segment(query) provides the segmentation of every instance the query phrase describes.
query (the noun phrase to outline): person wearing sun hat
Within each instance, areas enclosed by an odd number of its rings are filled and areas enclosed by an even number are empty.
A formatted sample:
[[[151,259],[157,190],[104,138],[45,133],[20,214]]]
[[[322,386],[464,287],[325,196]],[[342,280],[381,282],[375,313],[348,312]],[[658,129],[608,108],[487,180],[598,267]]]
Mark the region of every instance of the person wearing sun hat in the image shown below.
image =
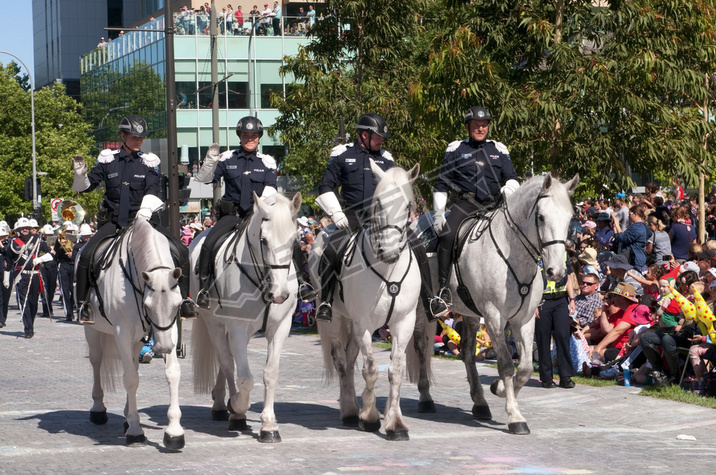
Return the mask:
[[[626,257],[620,254],[616,254],[604,262],[604,264],[607,268],[606,272],[609,277],[609,289],[614,289],[620,282],[626,282],[632,285],[636,290],[637,297],[643,295],[643,288],[641,284],[628,274],[629,269],[630,271],[633,267],[628,261]]]
[[[598,280],[601,282],[601,277],[600,267],[597,260],[597,252],[594,248],[588,247],[583,252],[578,255],[578,260],[582,266],[581,271],[581,275],[585,276],[590,273],[596,274],[598,276]]]
[[[614,289],[608,292],[608,296],[614,304],[619,310],[612,318],[613,324],[608,321],[604,311],[600,319],[601,328],[607,332],[603,339],[593,348],[592,355],[592,359],[602,358],[606,361],[612,361],[617,357],[629,337],[629,331],[637,325],[632,314],[638,303],[635,286],[625,282],[620,282]]]

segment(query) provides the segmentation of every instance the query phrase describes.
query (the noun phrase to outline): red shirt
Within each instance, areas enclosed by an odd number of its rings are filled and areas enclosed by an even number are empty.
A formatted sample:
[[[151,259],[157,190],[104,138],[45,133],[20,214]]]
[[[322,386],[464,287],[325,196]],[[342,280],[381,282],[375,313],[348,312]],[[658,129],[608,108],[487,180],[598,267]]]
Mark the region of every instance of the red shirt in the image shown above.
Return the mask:
[[[625,322],[629,324],[630,328],[625,331],[617,340],[611,343],[611,346],[620,350],[629,339],[629,331],[636,326],[636,322],[632,318],[632,311],[639,305],[636,303],[634,303],[625,310],[621,310],[615,314],[616,320],[614,324],[615,328],[620,322]]]

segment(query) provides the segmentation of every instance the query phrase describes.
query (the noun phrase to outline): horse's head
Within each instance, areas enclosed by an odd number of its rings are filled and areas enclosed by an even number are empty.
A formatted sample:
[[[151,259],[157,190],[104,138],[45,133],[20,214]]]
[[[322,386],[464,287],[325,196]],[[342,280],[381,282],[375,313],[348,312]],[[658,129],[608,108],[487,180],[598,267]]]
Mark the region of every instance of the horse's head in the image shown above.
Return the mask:
[[[254,194],[254,219],[259,219],[260,225],[251,227],[248,232],[255,234],[249,238],[260,242],[260,261],[263,265],[266,274],[264,294],[264,300],[278,304],[282,303],[289,298],[288,279],[294,246],[298,238],[297,229],[296,214],[301,204],[302,197],[300,193],[296,193],[290,201],[281,195],[277,194],[272,195],[264,201]]]
[[[579,179],[578,174],[566,183],[562,183],[557,179],[548,174],[543,179],[540,187],[539,182],[533,184],[528,182],[523,188],[538,187],[534,201],[523,203],[526,209],[531,209],[536,227],[537,249],[540,253],[546,278],[551,281],[559,281],[566,275],[565,248],[569,225],[573,212],[570,198],[577,186]],[[525,196],[516,192],[510,199],[511,204],[513,199]]]
[[[371,228],[370,233],[372,249],[377,258],[384,262],[391,264],[397,260],[408,242],[406,232],[414,200],[412,183],[418,176],[420,167],[417,163],[412,169],[407,172],[401,168],[394,167],[386,171],[381,170],[371,159],[371,167],[373,172],[379,179],[371,206]]]
[[[176,320],[182,300],[182,296],[178,287],[178,280],[182,274],[180,268],[160,267],[141,272],[141,277],[144,283],[144,295],[143,302],[148,316],[154,331],[154,342],[153,351],[158,354],[166,354],[174,349],[176,343],[171,340],[171,330]]]

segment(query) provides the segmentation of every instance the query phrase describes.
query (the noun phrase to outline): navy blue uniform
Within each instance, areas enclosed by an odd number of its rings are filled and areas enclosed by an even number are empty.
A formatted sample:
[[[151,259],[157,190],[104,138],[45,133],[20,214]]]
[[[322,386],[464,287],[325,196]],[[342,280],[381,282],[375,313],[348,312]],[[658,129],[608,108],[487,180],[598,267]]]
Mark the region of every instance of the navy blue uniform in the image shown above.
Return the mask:
[[[12,285],[7,288],[0,282],[0,322],[1,326],[5,326],[11,293],[12,289]],[[10,272],[12,268],[12,260],[8,257],[9,247],[9,242],[0,248],[0,277],[4,277],[3,272]],[[13,282],[10,279],[10,285]]]
[[[70,321],[73,319],[74,303],[73,289],[74,273],[74,260],[67,254],[65,250],[60,244],[58,239],[55,244],[54,248],[56,261],[58,266],[58,279],[66,321]],[[71,250],[74,253],[76,246]]]
[[[50,252],[49,246],[37,236],[30,235],[26,237],[20,236],[12,239],[9,245],[9,254],[13,261],[13,276],[21,275],[16,285],[16,293],[22,313],[22,317],[25,336],[34,336],[34,323],[37,312],[40,289],[40,280],[39,269],[35,269],[34,259],[39,256]]]
[[[58,262],[54,259],[42,265],[41,272],[43,287],[43,291],[41,292],[43,317],[52,318],[53,314],[52,307],[52,303],[54,299],[54,295],[57,288],[58,274]]]
[[[384,150],[377,152],[371,152],[362,146],[350,144],[337,146],[333,150],[319,187],[319,195],[334,191],[340,184],[344,205],[344,211],[351,224],[352,229],[355,225],[350,215],[368,210],[377,184],[377,179],[371,171],[370,161],[371,157],[376,165],[384,171],[396,166],[390,153]]]
[[[271,156],[254,152],[249,153],[240,148],[235,150],[223,153],[214,171],[212,183],[218,183],[223,176],[225,184],[225,192],[222,200],[231,202],[235,204],[241,217],[245,215],[253,208],[253,191],[260,197],[266,186],[276,188],[276,164]]]

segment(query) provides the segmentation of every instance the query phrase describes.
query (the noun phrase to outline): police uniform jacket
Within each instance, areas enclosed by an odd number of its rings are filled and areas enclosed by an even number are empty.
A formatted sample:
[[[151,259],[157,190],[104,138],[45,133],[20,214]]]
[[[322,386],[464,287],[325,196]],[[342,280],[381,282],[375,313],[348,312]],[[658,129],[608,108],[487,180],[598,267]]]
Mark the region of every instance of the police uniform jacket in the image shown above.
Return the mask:
[[[22,271],[27,272],[33,270],[34,265],[33,261],[35,258],[50,252],[49,245],[38,236],[29,235],[26,237],[22,236],[18,236],[12,239],[8,245],[9,255],[13,262],[14,272]],[[39,246],[36,244],[39,240]]]
[[[394,159],[390,153],[382,149],[378,152],[371,152],[359,144],[337,145],[333,150],[319,187],[319,194],[331,192],[338,186],[342,185],[341,193],[346,209],[357,211],[364,211],[369,208],[378,180],[373,174],[370,165],[370,158],[374,161],[376,165],[385,171],[395,166]]]
[[[158,196],[159,190],[159,176],[158,171],[160,160],[155,154],[140,152],[129,154],[122,148],[116,151],[108,150],[103,150],[100,154],[97,161],[87,176],[91,185],[84,192],[92,191],[104,181],[105,187],[105,201],[116,217],[119,211],[121,190],[123,186],[129,186],[130,190],[129,209],[130,215],[139,210],[143,197],[147,194]]]
[[[224,152],[221,156],[214,171],[212,183],[218,182],[223,176],[225,184],[225,192],[221,200],[233,202],[243,212],[248,211],[253,205],[253,191],[257,196],[261,197],[265,187],[271,187],[276,188],[276,161],[269,155],[255,152],[247,152],[242,148]],[[246,194],[242,199],[242,194]]]
[[[479,202],[499,194],[502,185],[508,180],[518,178],[505,145],[499,142],[488,140],[477,142],[470,139],[452,142],[447,148],[435,187],[436,192],[456,191],[460,193],[467,193],[474,194],[474,198]]]

